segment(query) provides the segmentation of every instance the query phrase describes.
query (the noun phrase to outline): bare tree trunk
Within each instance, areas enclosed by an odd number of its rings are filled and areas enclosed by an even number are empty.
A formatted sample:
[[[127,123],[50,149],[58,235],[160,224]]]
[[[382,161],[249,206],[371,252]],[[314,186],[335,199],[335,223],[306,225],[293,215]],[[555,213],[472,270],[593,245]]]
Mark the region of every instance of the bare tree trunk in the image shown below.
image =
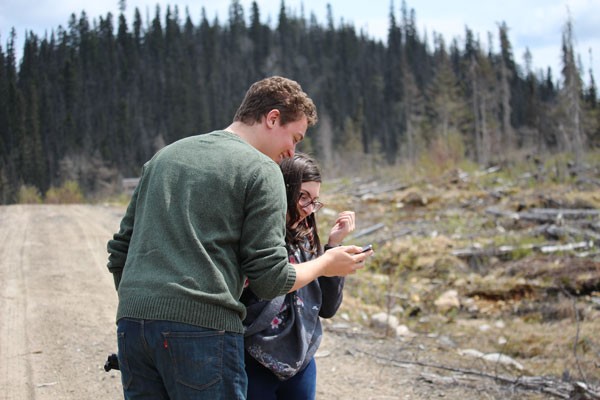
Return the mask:
[[[489,156],[491,145],[491,141],[490,134],[487,123],[486,113],[486,104],[487,102],[485,96],[481,96],[482,98],[479,104],[480,105],[479,114],[481,129],[481,145],[482,151],[480,161],[484,165],[488,163],[490,157]]]
[[[327,169],[331,169],[333,161],[333,130],[330,117],[326,114],[323,114],[320,118],[320,122],[317,134],[317,142],[320,148],[321,159],[323,164]]]
[[[511,124],[511,105],[510,107],[511,93],[509,79],[509,71],[504,61],[503,60],[501,68],[501,89],[502,93],[501,97],[502,101],[502,138],[501,145],[503,149],[507,150],[516,147],[514,131]]]
[[[582,82],[575,61],[573,45],[573,41],[572,22],[569,16],[563,32],[563,43],[562,47],[564,88],[561,93],[562,105],[565,121],[565,125],[562,132],[570,142],[569,144],[575,156],[576,165],[582,164],[583,152],[585,138],[582,125],[582,111],[581,102]]]
[[[470,71],[471,75],[472,87],[472,109],[474,120],[474,134],[476,154],[475,155],[477,161],[481,163],[483,155],[482,134],[480,119],[480,107],[478,99],[478,86],[476,70],[477,66],[476,61],[473,56],[471,62]]]

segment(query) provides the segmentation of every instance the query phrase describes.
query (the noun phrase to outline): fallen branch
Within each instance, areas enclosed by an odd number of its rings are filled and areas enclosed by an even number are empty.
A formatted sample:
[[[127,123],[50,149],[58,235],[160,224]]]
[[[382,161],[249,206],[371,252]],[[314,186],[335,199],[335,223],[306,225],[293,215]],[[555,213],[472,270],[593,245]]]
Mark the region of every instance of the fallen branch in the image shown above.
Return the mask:
[[[377,185],[369,187],[361,187],[357,190],[355,190],[352,194],[358,197],[361,197],[367,194],[373,194],[373,195],[402,190],[406,189],[409,186],[405,184],[391,184],[387,185]]]
[[[358,352],[388,363],[395,366],[414,365],[437,369],[490,379],[503,384],[507,384],[527,390],[538,391],[549,394],[555,397],[566,399],[571,399],[600,400],[600,390],[591,388],[586,384],[582,382],[576,382],[572,384],[568,382],[561,382],[550,378],[534,376],[524,376],[514,377],[498,375],[494,375],[480,371],[446,366],[427,362],[408,360],[397,360],[382,356],[358,349],[353,350]]]
[[[378,223],[360,231],[353,235],[354,238],[356,238],[370,234],[385,227],[385,223]]]
[[[588,241],[582,241],[584,242],[570,243],[562,245],[548,245],[540,246],[539,249],[543,254],[553,253],[561,251],[567,251],[581,249],[593,248],[594,246],[592,241],[586,242]]]
[[[489,247],[485,248],[479,247],[472,247],[453,250],[451,254],[460,258],[466,258],[480,256],[498,256],[507,255],[517,251],[529,250],[538,251],[545,254],[582,249],[594,248],[594,242],[590,240],[591,241],[584,241],[557,245],[549,244],[530,244],[519,246],[504,245],[496,247]]]
[[[584,209],[552,209],[534,208],[525,212],[517,212],[500,210],[494,207],[491,207],[485,210],[486,213],[501,217],[508,218],[515,220],[530,220],[542,222],[550,222],[554,221],[578,219],[600,216],[600,210]]]
[[[597,233],[589,229],[579,229],[572,227],[566,226],[562,226],[550,225],[544,230],[548,234],[557,237],[565,236],[583,238],[587,240],[592,240],[596,241],[600,243],[600,234]]]
[[[560,209],[538,208],[532,208],[530,212],[537,215],[542,215],[549,216],[555,218],[561,217],[565,219],[577,219],[591,217],[596,217],[600,216],[600,210],[590,209]]]

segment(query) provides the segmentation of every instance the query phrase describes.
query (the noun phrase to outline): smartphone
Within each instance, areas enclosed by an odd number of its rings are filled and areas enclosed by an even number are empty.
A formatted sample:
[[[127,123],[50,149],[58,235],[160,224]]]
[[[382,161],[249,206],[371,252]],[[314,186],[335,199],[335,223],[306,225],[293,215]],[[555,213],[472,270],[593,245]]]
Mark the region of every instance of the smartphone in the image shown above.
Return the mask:
[[[367,244],[369,245],[364,246],[361,251],[360,253],[363,253],[373,249],[372,244]]]

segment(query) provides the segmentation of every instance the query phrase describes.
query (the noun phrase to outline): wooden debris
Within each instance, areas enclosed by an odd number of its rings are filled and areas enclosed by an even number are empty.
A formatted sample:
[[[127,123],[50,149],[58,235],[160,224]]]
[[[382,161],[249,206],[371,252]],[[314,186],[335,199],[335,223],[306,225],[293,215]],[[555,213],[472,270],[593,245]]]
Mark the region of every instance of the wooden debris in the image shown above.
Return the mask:
[[[500,210],[494,207],[490,207],[485,210],[486,213],[501,217],[517,220],[528,220],[546,222],[558,221],[568,219],[568,220],[588,218],[596,218],[600,217],[600,210],[586,209],[558,209],[534,208],[528,211],[518,212]]]
[[[459,258],[482,257],[486,257],[507,255],[517,251],[527,250],[538,251],[545,254],[583,249],[589,249],[594,247],[594,241],[583,241],[558,245],[550,244],[528,244],[520,246],[514,246],[504,245],[496,247],[493,246],[484,248],[476,247],[472,247],[453,250],[451,254]]]
[[[376,224],[371,226],[367,228],[360,231],[353,235],[354,238],[357,238],[371,234],[385,227],[385,223],[378,223]]]
[[[509,385],[521,390],[534,391],[548,394],[558,398],[567,399],[594,400],[600,400],[600,388],[594,388],[583,382],[566,382],[546,377],[538,376],[527,376],[523,375],[516,377],[505,375],[493,374],[482,371],[453,367],[415,360],[401,360],[393,359],[361,350],[354,349],[354,351],[373,357],[380,361],[384,361],[390,365],[397,366],[402,366],[407,364],[443,370],[455,373],[450,377],[457,382],[468,377],[476,377],[484,379],[490,379],[501,385]],[[449,377],[435,376],[428,374],[421,377],[442,383],[450,383]]]
[[[353,194],[358,197],[361,197],[367,194],[380,194],[389,192],[398,191],[406,189],[408,185],[400,183],[401,184],[378,185],[367,187],[361,187]]]

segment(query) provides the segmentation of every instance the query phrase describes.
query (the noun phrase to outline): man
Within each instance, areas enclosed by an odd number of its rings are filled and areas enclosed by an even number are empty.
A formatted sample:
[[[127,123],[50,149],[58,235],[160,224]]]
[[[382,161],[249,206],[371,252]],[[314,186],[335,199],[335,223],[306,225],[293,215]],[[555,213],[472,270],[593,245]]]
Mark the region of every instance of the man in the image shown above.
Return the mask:
[[[293,156],[296,144],[304,138],[307,128],[317,122],[316,107],[297,82],[281,77],[270,77],[255,83],[250,87],[230,126],[223,130],[182,139],[160,150],[143,168],[141,178],[121,223],[120,229],[108,243],[109,260],[108,268],[113,274],[119,297],[117,315],[118,355],[124,393],[126,399],[244,399],[247,385],[244,363],[243,330],[244,306],[239,300],[246,277],[253,292],[261,298],[270,299],[301,287],[321,276],[343,276],[355,272],[370,253],[358,254],[360,247],[347,246],[328,251],[323,257],[295,266],[288,263],[284,241],[285,229],[286,195],[282,176],[277,161]]]

